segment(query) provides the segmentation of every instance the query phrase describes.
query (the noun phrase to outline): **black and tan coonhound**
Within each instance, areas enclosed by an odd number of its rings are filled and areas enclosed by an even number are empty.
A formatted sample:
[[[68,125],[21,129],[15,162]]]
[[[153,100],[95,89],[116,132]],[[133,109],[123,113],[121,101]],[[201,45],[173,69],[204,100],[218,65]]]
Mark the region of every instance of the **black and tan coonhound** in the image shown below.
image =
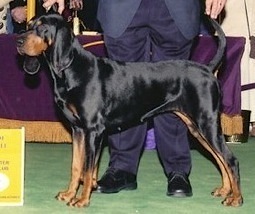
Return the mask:
[[[208,65],[203,65],[189,60],[173,60],[154,63],[142,62],[137,63],[119,62],[104,58],[98,58],[83,48],[69,27],[60,15],[54,14],[48,14],[32,20],[28,26],[28,30],[17,38],[17,51],[22,55],[28,56],[24,63],[24,68],[27,73],[34,74],[39,70],[40,65],[36,57],[43,55],[49,67],[54,83],[55,102],[68,120],[72,129],[73,148],[72,171],[70,184],[67,190],[58,194],[57,199],[65,201],[71,206],[79,207],[88,206],[92,190],[96,188],[97,174],[97,166],[101,148],[102,139],[104,134],[118,130],[123,130],[142,122],[148,118],[158,114],[172,112],[181,118],[186,124],[191,134],[196,137],[201,144],[216,160],[222,175],[222,185],[213,191],[212,195],[224,197],[223,204],[227,206],[240,206],[243,202],[240,187],[240,181],[238,161],[229,149],[225,141],[221,131],[219,111],[221,100],[221,91],[217,80],[213,73],[220,63],[225,51],[226,41],[224,33],[215,20],[211,21],[219,36],[219,43],[217,53]],[[79,187],[83,182],[83,188],[80,196],[77,196]]]

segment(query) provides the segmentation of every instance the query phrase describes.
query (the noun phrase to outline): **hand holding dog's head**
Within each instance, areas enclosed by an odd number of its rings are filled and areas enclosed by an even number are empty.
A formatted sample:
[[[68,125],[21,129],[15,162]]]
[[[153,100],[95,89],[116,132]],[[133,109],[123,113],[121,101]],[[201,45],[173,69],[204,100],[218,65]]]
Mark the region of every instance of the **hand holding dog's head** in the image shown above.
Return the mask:
[[[68,49],[68,47],[72,47],[71,45],[67,45],[67,42],[71,43],[74,37],[66,22],[60,15],[53,14],[46,15],[33,19],[28,23],[28,27],[27,31],[19,35],[17,39],[17,49],[19,54],[28,56],[30,57],[25,57],[25,61],[23,66],[25,71],[30,74],[34,74],[38,72],[40,67],[40,64],[37,57],[44,53],[46,57],[52,59],[49,61],[53,62],[51,65],[56,72],[60,72],[68,66],[69,66],[73,59],[73,53],[71,49]],[[66,31],[70,31],[68,34]],[[65,38],[62,36],[65,35]],[[65,31],[65,33],[62,32]]]

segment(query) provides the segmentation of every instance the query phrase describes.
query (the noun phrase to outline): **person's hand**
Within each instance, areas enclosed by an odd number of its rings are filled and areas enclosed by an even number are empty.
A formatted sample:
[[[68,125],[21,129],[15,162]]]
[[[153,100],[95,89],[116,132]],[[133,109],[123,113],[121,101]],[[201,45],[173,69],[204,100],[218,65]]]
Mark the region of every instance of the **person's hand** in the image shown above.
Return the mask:
[[[205,13],[211,17],[211,18],[216,19],[217,17],[220,13],[224,7],[226,3],[227,0],[206,0],[205,5]]]
[[[63,11],[65,7],[65,0],[42,0],[44,1],[43,6],[46,10],[49,10],[52,5],[56,3],[58,4],[58,13],[62,14]]]
[[[20,23],[25,22],[26,20],[27,15],[26,11],[26,7],[22,6],[18,6],[20,7],[16,7],[11,10],[11,15],[15,21],[15,22]]]
[[[70,0],[70,9],[79,10],[81,10],[83,7],[83,1],[81,0]]]

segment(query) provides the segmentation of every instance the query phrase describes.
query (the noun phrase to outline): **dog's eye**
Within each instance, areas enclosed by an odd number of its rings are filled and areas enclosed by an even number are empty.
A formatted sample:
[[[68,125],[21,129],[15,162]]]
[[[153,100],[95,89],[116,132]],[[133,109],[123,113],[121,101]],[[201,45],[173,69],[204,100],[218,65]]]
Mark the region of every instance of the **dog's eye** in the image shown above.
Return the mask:
[[[36,30],[36,34],[43,39],[43,40],[49,44],[51,43],[52,39],[52,37],[51,30],[50,30],[48,25],[44,24],[43,24],[39,26],[38,26]]]
[[[37,33],[40,37],[41,36],[45,35],[48,31],[47,27],[46,26],[42,24],[43,25],[38,26],[37,29]]]

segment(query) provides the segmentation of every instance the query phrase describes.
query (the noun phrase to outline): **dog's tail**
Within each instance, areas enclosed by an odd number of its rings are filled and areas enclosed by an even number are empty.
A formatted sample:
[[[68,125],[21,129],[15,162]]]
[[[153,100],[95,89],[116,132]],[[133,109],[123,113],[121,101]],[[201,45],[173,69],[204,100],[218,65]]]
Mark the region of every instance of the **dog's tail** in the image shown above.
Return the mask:
[[[220,25],[216,20],[209,18],[210,21],[216,32],[217,33],[219,42],[218,43],[218,48],[216,53],[214,57],[209,63],[207,66],[210,71],[215,72],[219,66],[222,59],[224,55],[226,46],[226,39],[225,34],[222,29]]]

